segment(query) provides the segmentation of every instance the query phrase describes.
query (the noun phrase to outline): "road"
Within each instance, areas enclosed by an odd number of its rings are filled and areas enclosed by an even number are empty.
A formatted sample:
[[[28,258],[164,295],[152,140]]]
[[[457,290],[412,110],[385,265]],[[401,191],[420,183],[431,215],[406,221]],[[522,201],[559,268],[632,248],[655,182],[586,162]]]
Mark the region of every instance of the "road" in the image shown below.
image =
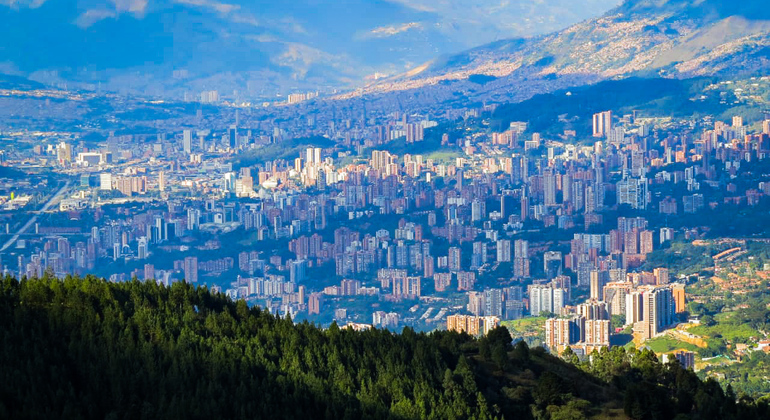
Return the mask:
[[[66,181],[64,186],[53,195],[45,204],[40,210],[34,213],[32,218],[17,231],[15,235],[0,248],[0,252],[4,251],[14,244],[25,231],[37,221],[38,216],[42,213],[46,212],[56,201],[59,197],[65,193],[70,184],[70,181]]]

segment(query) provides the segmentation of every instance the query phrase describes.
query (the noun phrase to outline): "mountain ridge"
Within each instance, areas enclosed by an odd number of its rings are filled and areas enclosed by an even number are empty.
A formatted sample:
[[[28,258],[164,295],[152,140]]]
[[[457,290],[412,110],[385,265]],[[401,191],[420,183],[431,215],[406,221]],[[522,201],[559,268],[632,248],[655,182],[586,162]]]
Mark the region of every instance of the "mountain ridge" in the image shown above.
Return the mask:
[[[582,22],[560,31],[528,39],[513,39],[503,40],[431,61],[409,72],[369,86],[354,95],[383,94],[401,91],[449,89],[464,92],[469,100],[499,102],[519,101],[537,94],[613,78],[644,76],[684,78],[703,76],[731,76],[753,74],[770,68],[768,49],[770,45],[770,14],[759,1],[742,2],[732,9],[729,3],[719,0],[692,2],[677,0],[629,0],[600,17]],[[468,77],[475,74],[494,76],[498,80],[480,89],[468,81]]]
[[[352,88],[376,74],[397,74],[438,53],[461,50],[500,37],[551,30],[600,12],[616,4],[618,0],[591,0],[579,7],[566,0],[548,0],[538,8],[516,3],[502,7],[492,1],[447,0],[438,7],[422,0],[396,0],[320,2],[315,0],[301,0],[288,4],[266,0],[124,0],[104,3],[92,0],[0,0],[0,37],[6,41],[0,45],[0,72],[17,74],[46,83],[92,84],[101,82],[105,88],[151,94],[163,94],[216,89],[222,92],[240,91],[252,96],[262,97],[305,90]]]

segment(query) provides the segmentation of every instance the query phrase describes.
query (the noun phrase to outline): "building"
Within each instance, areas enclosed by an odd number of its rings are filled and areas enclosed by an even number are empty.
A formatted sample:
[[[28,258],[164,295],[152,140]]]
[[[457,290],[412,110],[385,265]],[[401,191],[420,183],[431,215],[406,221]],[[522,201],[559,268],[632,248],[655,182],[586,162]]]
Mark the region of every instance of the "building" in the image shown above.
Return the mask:
[[[610,315],[626,315],[626,297],[633,288],[633,284],[629,282],[613,282],[604,286],[603,291],[603,301],[607,304],[607,308]]]
[[[670,285],[674,301],[675,307],[675,313],[681,313],[685,312],[686,308],[686,300],[685,285],[680,283],[674,283]]]
[[[678,352],[663,354],[661,359],[663,363],[668,363],[669,361],[676,360],[682,365],[684,369],[694,369],[695,365],[695,353],[690,351],[676,351]]]
[[[655,278],[655,285],[665,285],[669,284],[669,270],[666,268],[656,268],[652,271]]]
[[[183,150],[186,154],[190,154],[192,151],[193,140],[192,135],[192,131],[190,130],[183,130]]]
[[[154,265],[150,264],[145,264],[144,267],[144,280],[148,280],[155,279],[156,274]]]
[[[462,269],[461,260],[461,249],[458,247],[450,247],[448,253],[448,267],[450,271],[459,271]]]
[[[583,344],[594,347],[605,347],[609,346],[610,326],[610,320],[595,319],[593,320],[585,320],[583,332]]]
[[[491,330],[499,325],[499,318],[495,317],[486,317],[463,315],[452,315],[447,317],[447,331],[464,332],[475,336],[486,335]]]
[[[642,289],[641,293],[642,315],[642,319],[637,321],[634,327],[634,332],[640,336],[643,340],[651,339],[675,323],[675,304],[671,288],[669,287],[662,287],[650,286]]]
[[[509,240],[502,239],[498,240],[496,244],[497,262],[510,262],[512,253],[511,252],[511,241]]]
[[[545,331],[545,346],[550,352],[559,354],[568,347],[578,350],[580,354],[587,355],[593,351],[609,346],[610,324],[610,320],[587,320],[581,316],[576,316],[571,318],[553,318],[546,320]]]
[[[567,291],[564,289],[554,288],[549,285],[531,285],[529,288],[530,313],[534,316],[539,316],[542,312],[560,314],[562,309],[566,304]]]
[[[184,260],[184,276],[185,280],[189,283],[198,283],[198,261],[197,257],[186,257]]]
[[[319,292],[309,294],[308,303],[308,314],[311,315],[316,314],[320,314],[323,301],[323,294]]]
[[[577,305],[576,309],[577,315],[581,316],[587,320],[609,320],[609,316],[607,304],[603,302],[593,300],[589,300],[582,304]]]
[[[476,316],[483,316],[485,307],[485,297],[483,293],[477,292],[468,292],[468,303],[466,307],[467,311]]]
[[[603,291],[604,287],[608,282],[608,271],[592,270],[590,273],[590,299],[599,300],[604,300]]]
[[[612,129],[612,111],[605,111],[593,115],[593,137],[599,138],[608,136]]]
[[[545,329],[545,340],[544,344],[547,349],[554,353],[561,353],[565,347],[580,341],[581,329],[580,325],[582,318],[576,317],[571,319],[557,318],[551,318],[546,320]]]
[[[631,208],[639,210],[646,210],[647,206],[647,182],[646,178],[634,178],[626,177],[622,180],[617,182],[616,187],[616,197],[618,205],[626,204],[630,206]]]
[[[500,289],[486,289],[484,292],[484,316],[494,316],[499,318],[503,318],[503,291]]]
[[[561,252],[555,251],[549,251],[544,253],[543,257],[544,259],[544,271],[548,280],[552,279],[562,274],[562,256]]]

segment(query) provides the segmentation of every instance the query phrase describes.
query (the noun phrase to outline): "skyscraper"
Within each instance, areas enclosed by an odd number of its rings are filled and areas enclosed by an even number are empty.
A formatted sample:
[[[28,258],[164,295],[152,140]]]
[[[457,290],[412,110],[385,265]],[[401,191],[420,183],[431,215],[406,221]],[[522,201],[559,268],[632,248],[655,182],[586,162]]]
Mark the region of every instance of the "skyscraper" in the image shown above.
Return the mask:
[[[450,247],[448,255],[448,267],[450,271],[457,271],[461,270],[461,249],[458,247]]]
[[[197,257],[186,257],[184,260],[184,272],[185,280],[189,283],[198,283],[198,262]]]
[[[612,111],[605,111],[593,115],[593,137],[605,137],[609,134],[612,129]]]
[[[184,130],[183,133],[183,149],[186,154],[190,154],[192,151],[192,131],[190,130]]]
[[[544,205],[549,207],[556,206],[556,177],[552,174],[546,174],[543,178],[544,200]]]

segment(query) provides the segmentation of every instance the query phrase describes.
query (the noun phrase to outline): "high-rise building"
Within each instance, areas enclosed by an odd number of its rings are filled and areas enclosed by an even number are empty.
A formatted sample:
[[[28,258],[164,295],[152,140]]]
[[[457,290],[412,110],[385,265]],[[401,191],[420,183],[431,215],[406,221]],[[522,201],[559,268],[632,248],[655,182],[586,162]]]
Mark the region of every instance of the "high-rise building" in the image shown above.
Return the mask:
[[[476,316],[481,316],[485,315],[485,294],[478,292],[468,292],[468,303],[466,309],[472,314]]]
[[[290,281],[293,283],[298,284],[306,280],[307,260],[298,260],[296,261],[291,261],[289,265],[290,277]]]
[[[484,291],[484,316],[493,316],[501,318],[503,317],[503,293],[501,289],[488,289]]]
[[[607,271],[599,270],[592,270],[590,273],[590,298],[596,300],[604,300],[603,291],[604,287],[608,281],[608,275]]]
[[[610,320],[593,319],[595,320],[585,320],[583,331],[583,342],[589,346],[600,346],[602,347],[609,346],[610,324]]]
[[[448,267],[450,271],[459,271],[462,269],[461,260],[461,249],[458,247],[450,247],[448,253]]]
[[[593,137],[607,137],[612,129],[612,111],[605,111],[593,115]]]
[[[544,271],[548,280],[549,280],[561,275],[562,271],[562,256],[561,252],[557,251],[548,251],[544,253]]]
[[[530,262],[528,258],[514,258],[513,273],[514,277],[519,278],[525,278],[530,276]]]
[[[238,147],[238,145],[237,126],[233,125],[231,125],[228,130],[228,137],[227,135],[228,144],[229,148],[234,149]]]
[[[532,285],[528,287],[529,291],[530,313],[534,316],[538,316],[543,312],[547,312],[556,314],[560,314],[567,301],[567,291],[564,289],[554,288],[549,285]]]
[[[148,255],[148,245],[147,238],[143,236],[138,239],[137,257],[141,260],[146,259]]]
[[[316,314],[320,314],[322,308],[323,300],[323,294],[319,292],[309,294],[308,303],[308,314],[311,315]]]
[[[499,318],[495,317],[485,317],[462,315],[452,315],[447,317],[447,331],[465,332],[471,335],[485,335],[494,328],[499,325]]]
[[[113,189],[112,176],[110,173],[101,173],[99,177],[100,181],[100,190],[106,190],[108,191]]]
[[[497,255],[497,262],[511,262],[511,240],[501,239],[496,242],[496,246],[497,245],[496,249]]]
[[[515,258],[529,258],[528,249],[528,241],[524,240],[516,240],[514,243],[514,254]]]
[[[616,184],[616,194],[617,204],[628,204],[631,208],[639,210],[645,210],[647,206],[647,182],[646,178],[633,178],[627,177]]]
[[[183,130],[183,149],[186,154],[190,154],[192,151],[192,131],[190,130]]]
[[[197,257],[186,257],[184,260],[184,270],[183,268],[185,280],[189,283],[198,283],[198,261]]]
[[[686,308],[686,302],[685,285],[680,283],[671,284],[672,295],[674,300],[676,313],[681,313],[685,312]]]
[[[604,302],[592,300],[589,300],[581,304],[576,306],[576,311],[578,315],[583,317],[587,320],[609,320],[609,314],[607,304]]]
[[[604,300],[607,304],[610,315],[626,315],[626,296],[630,293],[633,288],[633,284],[629,282],[612,282],[604,286],[603,293]]]
[[[543,178],[544,204],[545,206],[549,207],[556,206],[556,176],[552,174],[546,174]]]
[[[640,336],[644,340],[653,338],[675,322],[675,304],[673,295],[670,287],[649,286],[631,294],[631,296],[641,295],[641,319],[634,324],[634,332]],[[627,301],[627,324],[629,310]],[[636,314],[632,314],[632,320]]]
[[[573,318],[569,319],[563,318],[551,318],[546,320],[545,329],[545,347],[555,353],[560,353],[565,347],[580,341],[581,337],[581,324],[585,321],[581,318]]]
[[[674,237],[674,233],[673,229],[665,227],[660,229],[660,244],[662,244],[667,241],[671,241]]]

